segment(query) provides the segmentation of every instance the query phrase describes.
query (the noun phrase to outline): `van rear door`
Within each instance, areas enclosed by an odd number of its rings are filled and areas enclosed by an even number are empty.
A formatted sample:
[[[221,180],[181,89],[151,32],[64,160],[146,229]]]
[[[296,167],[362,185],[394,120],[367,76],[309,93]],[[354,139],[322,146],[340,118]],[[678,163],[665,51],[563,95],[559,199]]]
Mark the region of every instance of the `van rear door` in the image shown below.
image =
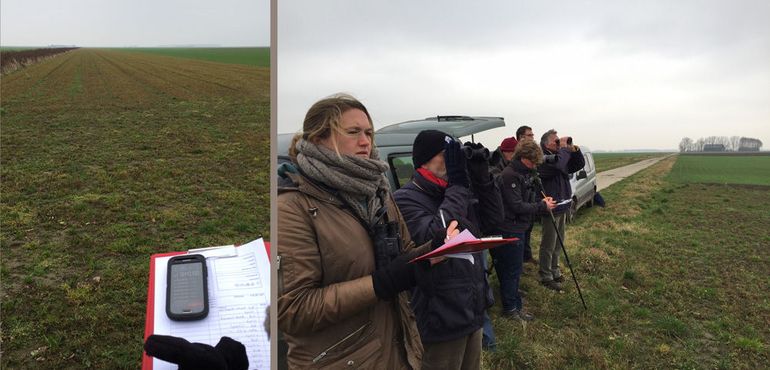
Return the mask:
[[[377,134],[383,133],[394,134],[411,134],[416,135],[421,131],[430,129],[442,131],[454,137],[464,137],[495,128],[504,127],[505,123],[503,117],[482,117],[460,116],[436,116],[427,118],[420,120],[413,120],[390,125],[377,130]]]
[[[457,138],[468,136],[491,129],[506,126],[502,117],[439,116],[419,120],[408,121],[387,126],[376,131],[375,140],[381,159],[387,161],[392,169],[388,174],[392,189],[397,189],[409,181],[414,171],[412,160],[412,145],[417,134],[424,130],[439,130]]]

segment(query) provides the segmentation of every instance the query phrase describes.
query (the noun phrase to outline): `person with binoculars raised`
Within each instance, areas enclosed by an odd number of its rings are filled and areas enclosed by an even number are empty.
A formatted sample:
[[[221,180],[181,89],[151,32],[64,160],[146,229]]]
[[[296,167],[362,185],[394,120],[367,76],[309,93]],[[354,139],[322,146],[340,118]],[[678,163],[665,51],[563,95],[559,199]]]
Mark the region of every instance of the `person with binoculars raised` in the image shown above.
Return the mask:
[[[443,236],[450,220],[457,221],[462,229],[468,229],[477,237],[497,227],[503,215],[501,194],[490,174],[488,166],[489,151],[480,144],[467,143],[462,145],[444,132],[433,130],[426,130],[419,133],[414,141],[413,152],[414,175],[410,181],[393,194],[406,223],[412,239],[417,245]],[[470,253],[470,259],[444,257],[441,262],[417,273],[417,285],[412,291],[411,303],[424,348],[423,369],[478,369],[481,363],[482,331],[486,310],[494,301],[487,281],[482,252]]]
[[[558,138],[556,130],[550,129],[541,138],[540,144],[544,154],[544,162],[538,166],[537,171],[542,182],[541,198],[550,197],[558,203],[562,201],[571,199],[572,193],[569,177],[570,174],[578,171],[584,167],[585,161],[582,153],[577,145],[573,145],[571,137]],[[565,240],[566,214],[568,207],[558,207],[552,210],[552,214],[543,214],[542,219],[543,228],[539,258],[539,272],[541,284],[551,290],[561,291],[564,278],[559,268],[559,256],[561,252],[559,248],[558,239]]]

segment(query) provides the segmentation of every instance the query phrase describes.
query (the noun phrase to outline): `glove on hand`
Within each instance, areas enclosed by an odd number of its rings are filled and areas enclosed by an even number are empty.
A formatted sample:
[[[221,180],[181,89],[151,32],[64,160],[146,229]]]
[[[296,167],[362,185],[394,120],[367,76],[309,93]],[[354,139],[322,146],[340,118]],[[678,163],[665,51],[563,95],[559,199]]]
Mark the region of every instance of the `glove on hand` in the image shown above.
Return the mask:
[[[431,251],[436,249],[442,246],[445,242],[443,238],[439,237],[435,237],[431,242]]]
[[[476,182],[485,182],[489,181],[489,164],[487,159],[483,157],[476,155],[467,161],[467,167],[470,178]],[[465,146],[471,147],[474,152],[485,149],[485,147],[480,143],[476,143],[466,142]]]
[[[451,238],[457,235],[460,231],[459,229],[460,225],[458,220],[451,219],[447,224],[447,228],[441,229],[442,232],[436,234],[431,241],[431,250],[434,250],[440,247],[446,242],[448,238]],[[451,230],[451,236],[450,233],[450,228]]]
[[[445,152],[444,156],[448,182],[450,184],[469,187],[468,178],[465,171],[465,157],[461,149],[459,142],[453,140],[445,144]]]
[[[144,347],[146,352],[150,356],[179,365],[179,370],[203,370],[207,369],[232,370],[248,370],[248,358],[243,344],[228,337],[222,337],[215,347],[200,343],[191,343],[183,338],[161,335],[152,335],[147,338]]]
[[[415,286],[416,282],[415,269],[417,268],[416,264],[409,263],[410,260],[417,257],[417,253],[404,253],[397,257],[384,268],[376,271],[372,274],[372,278],[374,290],[377,297],[383,300],[391,300],[399,293]]]

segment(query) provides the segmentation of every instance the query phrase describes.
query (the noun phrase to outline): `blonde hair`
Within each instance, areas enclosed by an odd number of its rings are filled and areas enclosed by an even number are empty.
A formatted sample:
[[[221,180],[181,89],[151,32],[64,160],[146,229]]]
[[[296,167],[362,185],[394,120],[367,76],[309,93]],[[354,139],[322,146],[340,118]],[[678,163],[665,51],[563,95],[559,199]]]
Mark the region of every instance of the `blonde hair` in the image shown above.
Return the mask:
[[[358,109],[362,111],[366,114],[369,124],[373,127],[372,119],[365,106],[353,96],[343,93],[338,93],[322,99],[313,104],[309,109],[303,122],[303,131],[297,134],[293,137],[289,151],[290,157],[295,161],[297,153],[295,146],[298,140],[301,138],[309,142],[316,143],[320,140],[331,137],[334,148],[338,155],[340,154],[337,148],[336,138],[332,135],[332,130],[342,132],[341,121],[342,114],[352,109]]]
[[[531,161],[537,165],[543,163],[543,153],[539,145],[532,140],[523,140],[518,143],[516,147],[514,152],[513,159],[518,160],[522,158],[525,158]]]

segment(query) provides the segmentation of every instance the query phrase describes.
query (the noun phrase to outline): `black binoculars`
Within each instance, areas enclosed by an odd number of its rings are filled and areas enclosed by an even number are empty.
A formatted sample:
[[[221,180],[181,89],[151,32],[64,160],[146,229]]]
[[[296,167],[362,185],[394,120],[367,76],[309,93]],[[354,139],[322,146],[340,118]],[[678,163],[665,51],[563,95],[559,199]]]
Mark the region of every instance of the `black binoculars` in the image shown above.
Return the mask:
[[[491,157],[490,150],[484,147],[479,148],[475,148],[471,146],[466,144],[461,147],[463,153],[466,159],[489,160]]]
[[[397,222],[391,222],[375,224],[372,231],[372,239],[374,243],[375,261],[375,268],[379,270],[386,267],[390,262],[401,254],[401,241]]]

